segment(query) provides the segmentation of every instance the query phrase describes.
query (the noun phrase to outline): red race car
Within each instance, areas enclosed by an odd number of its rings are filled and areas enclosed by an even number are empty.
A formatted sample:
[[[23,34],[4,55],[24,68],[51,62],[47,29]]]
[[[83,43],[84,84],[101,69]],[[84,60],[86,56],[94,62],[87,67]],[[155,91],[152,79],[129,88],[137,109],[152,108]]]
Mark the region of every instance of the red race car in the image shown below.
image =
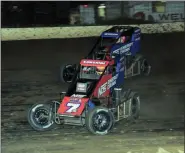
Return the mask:
[[[119,80],[121,76],[121,68],[118,72],[115,66],[114,59],[110,60],[100,60],[82,59],[79,66],[74,75],[73,79],[68,88],[67,92],[62,92],[63,98],[60,99],[60,101],[53,101],[48,104],[36,104],[31,107],[28,112],[28,120],[30,124],[34,129],[39,131],[43,131],[47,130],[51,128],[56,124],[65,124],[85,126],[89,131],[95,134],[102,135],[107,134],[111,130],[114,125],[114,123],[126,118],[129,119],[134,120],[139,117],[140,103],[139,95],[131,90],[122,90],[121,85]]]

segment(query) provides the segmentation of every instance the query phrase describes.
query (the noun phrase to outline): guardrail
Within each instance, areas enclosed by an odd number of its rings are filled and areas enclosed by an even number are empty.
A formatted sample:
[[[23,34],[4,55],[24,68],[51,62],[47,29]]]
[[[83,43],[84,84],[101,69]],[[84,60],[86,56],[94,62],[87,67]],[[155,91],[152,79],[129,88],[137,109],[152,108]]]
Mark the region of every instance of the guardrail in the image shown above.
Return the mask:
[[[87,26],[67,27],[46,27],[26,28],[2,28],[1,31],[1,41],[22,40],[41,39],[46,39],[65,38],[71,38],[90,37],[98,36],[100,35],[102,31],[107,30],[107,29],[112,27],[114,25],[109,25],[111,26]],[[167,23],[151,24],[131,25],[129,26],[136,26],[141,28],[143,34],[144,33],[160,33],[179,32],[184,32],[184,22],[176,22],[174,23]]]

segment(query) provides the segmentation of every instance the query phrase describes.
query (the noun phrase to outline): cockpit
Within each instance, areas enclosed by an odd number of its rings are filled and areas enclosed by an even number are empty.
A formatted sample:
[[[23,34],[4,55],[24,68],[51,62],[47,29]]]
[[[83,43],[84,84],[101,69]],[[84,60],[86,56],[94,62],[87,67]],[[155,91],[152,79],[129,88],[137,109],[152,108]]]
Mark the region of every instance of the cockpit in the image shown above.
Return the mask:
[[[88,96],[95,87],[100,78],[107,69],[106,68],[109,63],[108,61],[98,60],[93,60],[83,59],[82,61],[81,59],[80,66],[78,72],[75,77],[75,81],[71,84],[67,93],[68,96],[70,96],[73,94],[84,94]]]

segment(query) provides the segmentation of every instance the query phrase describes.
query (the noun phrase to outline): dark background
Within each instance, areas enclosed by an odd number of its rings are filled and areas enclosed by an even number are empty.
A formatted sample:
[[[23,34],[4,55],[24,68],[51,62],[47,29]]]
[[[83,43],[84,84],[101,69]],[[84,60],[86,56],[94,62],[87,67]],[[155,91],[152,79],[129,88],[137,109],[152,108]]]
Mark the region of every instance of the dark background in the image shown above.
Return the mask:
[[[63,26],[69,26],[71,18],[70,17],[75,13],[79,15],[80,20],[84,20],[84,14],[89,14],[89,16],[93,14],[95,21],[94,25],[101,25],[124,24],[140,24],[160,22],[174,22],[178,21],[183,22],[184,21],[184,6],[183,2],[151,2],[149,5],[149,2],[135,2],[123,1],[119,3],[118,1],[113,2],[101,1],[2,1],[1,4],[1,11],[2,27],[14,27],[12,28],[21,27],[30,27]],[[103,17],[98,14],[99,9],[98,8],[102,3],[107,7],[104,10],[106,15]],[[89,8],[80,11],[79,6],[82,5],[85,9],[85,4]],[[84,22],[77,21],[77,24],[75,20],[75,25],[84,25]],[[89,10],[91,3],[93,6],[94,13]],[[161,7],[165,7],[163,11],[160,10]],[[134,12],[130,11],[134,9]],[[86,16],[86,19],[90,17]],[[90,25],[89,23],[85,25]]]
[[[5,2],[1,2],[2,22],[2,27],[13,27],[18,26],[16,27],[36,26],[53,26],[61,24],[64,25],[68,25],[69,23],[69,17],[70,9],[76,8],[80,5],[91,4],[98,4],[103,2],[101,1],[92,2],[84,1],[39,1],[10,1],[3,1]]]

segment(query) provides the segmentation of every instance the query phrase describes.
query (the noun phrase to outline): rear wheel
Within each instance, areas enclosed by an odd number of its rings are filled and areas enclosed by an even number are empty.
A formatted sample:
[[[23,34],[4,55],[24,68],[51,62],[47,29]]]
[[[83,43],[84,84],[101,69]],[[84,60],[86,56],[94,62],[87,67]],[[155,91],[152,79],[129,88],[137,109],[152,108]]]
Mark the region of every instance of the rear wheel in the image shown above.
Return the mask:
[[[146,76],[150,75],[151,71],[151,66],[145,58],[142,58],[141,61],[141,68],[140,66],[141,70],[140,68],[141,74]]]
[[[130,107],[131,105],[130,110],[130,118],[129,119],[134,122],[139,118],[140,114],[140,100],[139,96],[136,92],[132,92],[129,97],[130,100],[131,98],[131,103]]]
[[[32,128],[38,131],[45,131],[51,129],[55,124],[54,120],[53,119],[53,111],[52,113],[51,108],[49,104],[36,104],[32,106],[28,111],[28,113],[27,118],[29,123]]]
[[[115,120],[114,122],[114,117],[112,113],[113,112],[111,112],[107,109],[109,108],[103,107],[97,106],[99,107],[95,107],[93,110],[89,111],[86,117],[86,126],[89,131],[94,134],[99,135],[103,135],[108,134],[108,133],[112,128],[114,126]]]
[[[60,68],[60,78],[61,82],[68,83],[72,82],[73,77],[76,70],[76,65],[74,64],[68,64],[66,65],[62,65]]]

